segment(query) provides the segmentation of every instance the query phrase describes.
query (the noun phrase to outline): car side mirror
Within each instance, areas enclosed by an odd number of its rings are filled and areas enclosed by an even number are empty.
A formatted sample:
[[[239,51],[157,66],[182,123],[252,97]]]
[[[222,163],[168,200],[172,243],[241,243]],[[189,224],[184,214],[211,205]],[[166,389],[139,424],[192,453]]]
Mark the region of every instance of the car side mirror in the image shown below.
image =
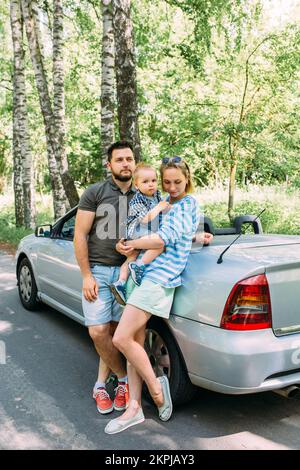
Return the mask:
[[[52,230],[52,225],[48,224],[44,224],[46,225],[41,225],[36,227],[35,232],[35,236],[38,237],[43,237],[48,238],[51,236]]]

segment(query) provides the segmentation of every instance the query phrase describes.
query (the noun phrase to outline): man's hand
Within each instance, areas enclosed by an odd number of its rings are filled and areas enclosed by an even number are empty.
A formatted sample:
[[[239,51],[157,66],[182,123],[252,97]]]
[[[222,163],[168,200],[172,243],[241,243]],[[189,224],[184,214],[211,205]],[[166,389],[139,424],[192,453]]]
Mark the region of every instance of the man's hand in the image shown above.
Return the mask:
[[[133,254],[134,250],[134,248],[126,245],[125,239],[123,238],[119,240],[119,241],[116,245],[116,251],[117,251],[121,254],[127,257],[128,256]]]
[[[85,299],[90,302],[94,302],[97,299],[98,295],[98,286],[94,277],[90,274],[88,275],[83,277],[83,294]]]

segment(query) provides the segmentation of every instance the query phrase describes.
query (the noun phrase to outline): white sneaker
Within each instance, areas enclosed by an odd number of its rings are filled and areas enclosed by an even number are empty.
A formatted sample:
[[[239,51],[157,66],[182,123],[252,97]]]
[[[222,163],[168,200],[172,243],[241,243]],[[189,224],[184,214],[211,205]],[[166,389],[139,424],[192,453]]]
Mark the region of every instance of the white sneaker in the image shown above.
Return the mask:
[[[105,426],[104,432],[108,434],[115,434],[123,431],[130,427],[141,423],[145,421],[145,419],[142,408],[140,408],[136,415],[126,420],[118,418],[116,418],[110,421],[109,422],[106,427]]]

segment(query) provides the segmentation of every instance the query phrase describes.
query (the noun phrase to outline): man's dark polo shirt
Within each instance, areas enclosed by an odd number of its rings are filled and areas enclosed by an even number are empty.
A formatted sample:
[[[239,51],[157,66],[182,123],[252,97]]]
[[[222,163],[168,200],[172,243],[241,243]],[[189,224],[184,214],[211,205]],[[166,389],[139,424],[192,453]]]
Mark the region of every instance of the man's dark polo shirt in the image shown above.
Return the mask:
[[[116,243],[120,238],[125,236],[126,230],[126,217],[129,203],[135,193],[132,187],[127,193],[123,193],[110,177],[106,181],[96,183],[87,188],[81,196],[78,209],[95,212],[96,216],[89,234],[88,243],[89,263],[102,264],[113,266],[119,266],[124,262],[126,258],[118,253],[115,248]],[[119,221],[120,211],[123,212],[121,216],[123,220]],[[108,232],[110,228],[110,237]]]

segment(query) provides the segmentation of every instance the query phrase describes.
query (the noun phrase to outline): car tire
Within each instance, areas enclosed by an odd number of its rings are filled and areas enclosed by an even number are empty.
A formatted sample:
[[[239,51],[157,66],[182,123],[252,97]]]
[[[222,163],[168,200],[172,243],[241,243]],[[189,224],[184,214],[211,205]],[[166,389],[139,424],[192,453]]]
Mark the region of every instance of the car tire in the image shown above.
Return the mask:
[[[170,388],[173,404],[177,405],[185,403],[191,400],[196,392],[196,388],[190,381],[185,364],[178,346],[167,325],[163,321],[156,317],[152,317],[147,326],[145,344],[145,348],[153,368],[156,376],[167,375],[170,383]],[[143,387],[144,394],[147,399],[151,398],[146,386]]]
[[[39,302],[37,298],[37,288],[32,268],[28,258],[23,258],[18,268],[18,275],[17,273],[19,295],[21,302],[25,309],[32,311],[37,309]]]

